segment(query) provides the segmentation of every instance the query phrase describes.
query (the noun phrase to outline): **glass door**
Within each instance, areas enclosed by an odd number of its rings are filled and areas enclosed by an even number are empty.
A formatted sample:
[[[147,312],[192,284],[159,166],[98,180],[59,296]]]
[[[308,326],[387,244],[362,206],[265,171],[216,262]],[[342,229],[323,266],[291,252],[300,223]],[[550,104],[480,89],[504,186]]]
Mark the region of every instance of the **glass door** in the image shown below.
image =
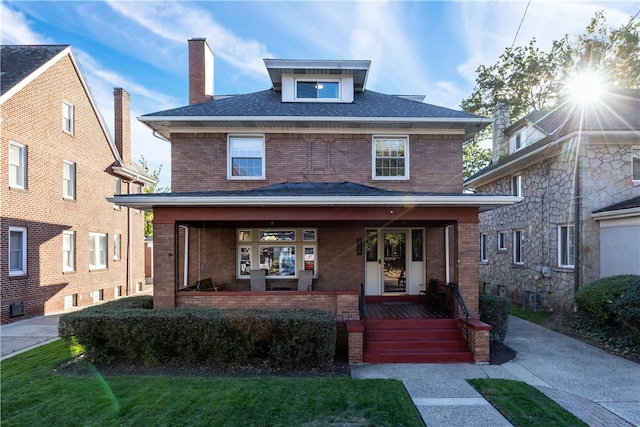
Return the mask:
[[[407,231],[395,232],[383,232],[383,244],[384,289],[384,293],[407,293],[406,253]]]

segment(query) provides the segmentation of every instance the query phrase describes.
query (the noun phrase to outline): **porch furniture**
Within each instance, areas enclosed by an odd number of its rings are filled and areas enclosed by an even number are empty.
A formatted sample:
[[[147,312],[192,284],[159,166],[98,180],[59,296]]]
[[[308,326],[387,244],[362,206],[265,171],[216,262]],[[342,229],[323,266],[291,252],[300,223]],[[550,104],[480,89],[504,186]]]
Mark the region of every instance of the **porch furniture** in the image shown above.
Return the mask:
[[[250,281],[251,291],[266,291],[266,287],[265,270],[250,270]]]
[[[311,290],[313,278],[313,270],[299,270],[299,276],[297,286],[297,291],[307,291]]]
[[[439,308],[446,309],[448,292],[448,286],[444,286],[436,279],[430,279],[427,285],[426,290],[427,304]]]
[[[207,279],[200,280],[196,282],[196,290],[201,291],[212,291],[210,290],[216,291],[218,290],[216,286],[214,284],[211,278],[207,278]]]

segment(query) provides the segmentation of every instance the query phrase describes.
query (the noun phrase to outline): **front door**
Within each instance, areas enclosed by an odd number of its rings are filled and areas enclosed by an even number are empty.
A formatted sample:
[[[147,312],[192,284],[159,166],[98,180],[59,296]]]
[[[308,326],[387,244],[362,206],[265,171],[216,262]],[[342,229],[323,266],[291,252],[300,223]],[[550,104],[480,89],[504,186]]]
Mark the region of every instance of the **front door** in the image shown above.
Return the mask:
[[[421,289],[421,285],[424,281],[424,229],[370,229],[366,231],[365,253],[366,251],[365,288],[366,295],[403,294],[417,295]]]
[[[383,234],[382,245],[383,261],[383,293],[406,293],[407,289],[407,264],[406,250],[407,244],[407,233],[403,231],[397,231],[389,232],[385,231]]]

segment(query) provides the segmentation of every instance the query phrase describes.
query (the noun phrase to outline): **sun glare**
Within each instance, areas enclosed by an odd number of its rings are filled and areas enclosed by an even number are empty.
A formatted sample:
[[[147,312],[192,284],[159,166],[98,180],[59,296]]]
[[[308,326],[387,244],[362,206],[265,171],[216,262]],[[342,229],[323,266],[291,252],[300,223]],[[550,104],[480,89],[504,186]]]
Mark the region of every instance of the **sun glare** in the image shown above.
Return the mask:
[[[572,99],[582,103],[596,102],[605,91],[605,86],[602,78],[598,74],[590,72],[583,72],[575,75],[571,78],[567,86],[568,93]]]

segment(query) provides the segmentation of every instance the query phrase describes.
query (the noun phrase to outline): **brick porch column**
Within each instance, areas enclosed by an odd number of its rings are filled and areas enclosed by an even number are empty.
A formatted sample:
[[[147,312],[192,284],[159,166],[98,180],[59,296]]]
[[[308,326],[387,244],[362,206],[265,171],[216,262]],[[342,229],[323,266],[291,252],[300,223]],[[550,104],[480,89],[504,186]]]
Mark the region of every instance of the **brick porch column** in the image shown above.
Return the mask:
[[[175,241],[174,224],[159,224],[155,223],[153,231],[154,249],[153,259],[154,273],[154,308],[172,308],[176,306],[175,291],[175,257],[176,257],[174,241]]]
[[[457,228],[458,256],[458,280],[459,290],[470,312],[471,317],[479,319],[479,238],[478,223],[458,223]]]

